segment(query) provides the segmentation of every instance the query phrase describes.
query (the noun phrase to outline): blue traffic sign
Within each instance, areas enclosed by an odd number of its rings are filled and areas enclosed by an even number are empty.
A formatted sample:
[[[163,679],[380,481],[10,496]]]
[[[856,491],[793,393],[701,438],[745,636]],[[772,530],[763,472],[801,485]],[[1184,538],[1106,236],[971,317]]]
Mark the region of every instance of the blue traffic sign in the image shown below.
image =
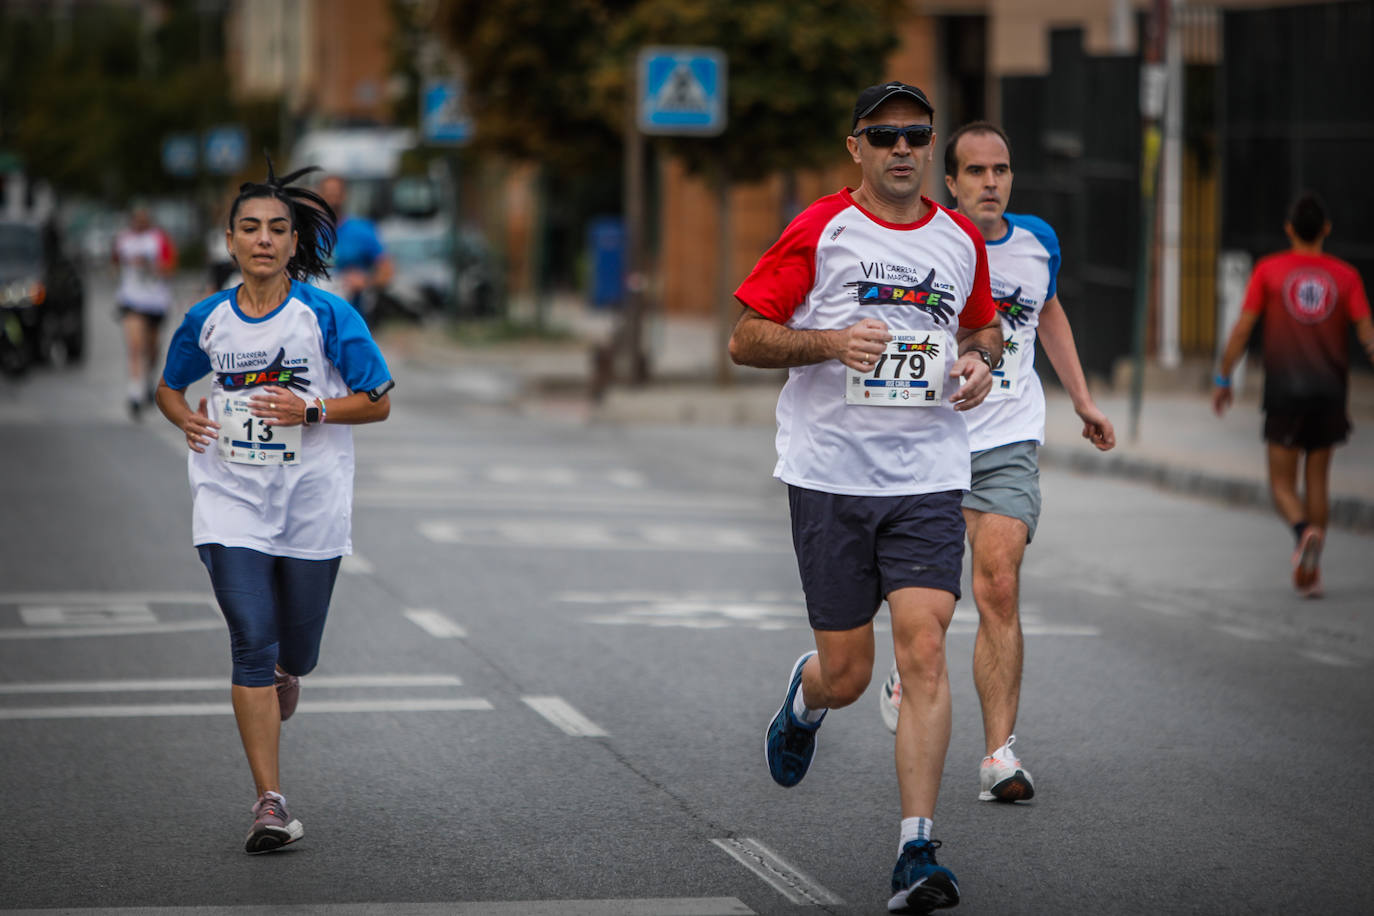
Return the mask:
[[[640,50],[638,60],[638,93],[637,120],[641,132],[658,135],[717,135],[725,129],[727,118],[727,60],[723,50],[707,47],[645,47]]]
[[[193,177],[196,173],[198,161],[198,140],[195,134],[171,134],[164,137],[161,151],[163,168],[166,173],[175,177]]]
[[[422,139],[431,144],[459,144],[467,142],[472,134],[472,124],[462,107],[463,87],[460,81],[452,79],[445,80],[429,79],[423,85],[420,100],[421,111],[420,116]]]
[[[203,160],[206,171],[220,175],[231,175],[243,169],[247,161],[247,132],[241,125],[223,125],[209,129],[205,134]]]

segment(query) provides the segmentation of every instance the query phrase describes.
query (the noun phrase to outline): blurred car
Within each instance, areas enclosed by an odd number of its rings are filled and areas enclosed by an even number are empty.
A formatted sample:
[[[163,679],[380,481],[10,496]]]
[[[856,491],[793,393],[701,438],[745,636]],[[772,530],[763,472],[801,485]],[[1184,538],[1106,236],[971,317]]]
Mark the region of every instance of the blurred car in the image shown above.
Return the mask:
[[[0,341],[0,368],[11,374],[21,372],[34,362],[64,363],[82,359],[85,344],[84,288],[78,269],[62,252],[59,235],[51,223],[42,225],[20,221],[0,221]]]
[[[417,316],[436,315],[463,318],[492,317],[499,311],[492,257],[484,238],[476,230],[464,229],[457,237],[456,246],[453,230],[446,219],[436,217],[429,220],[397,219],[384,220],[379,226],[379,233],[396,270],[387,290],[407,311]]]

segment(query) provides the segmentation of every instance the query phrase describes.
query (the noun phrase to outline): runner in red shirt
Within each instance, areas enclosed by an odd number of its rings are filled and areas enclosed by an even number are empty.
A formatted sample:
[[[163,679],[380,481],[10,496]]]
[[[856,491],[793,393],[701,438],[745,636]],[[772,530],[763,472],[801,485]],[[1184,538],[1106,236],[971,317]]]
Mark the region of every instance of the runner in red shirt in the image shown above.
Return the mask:
[[[1319,562],[1328,515],[1328,481],[1332,447],[1346,440],[1351,427],[1347,413],[1348,373],[1347,325],[1353,323],[1366,354],[1374,362],[1374,326],[1360,274],[1349,264],[1321,251],[1331,227],[1318,197],[1307,192],[1293,204],[1284,227],[1292,249],[1260,259],[1253,272],[1242,309],[1223,354],[1213,393],[1214,410],[1220,416],[1233,400],[1230,373],[1242,355],[1255,324],[1263,320],[1263,357],[1265,373],[1263,404],[1271,492],[1278,512],[1292,528],[1298,543],[1293,556],[1293,584],[1304,597],[1321,597]],[[1299,458],[1305,454],[1305,498],[1298,495],[1297,478]]]

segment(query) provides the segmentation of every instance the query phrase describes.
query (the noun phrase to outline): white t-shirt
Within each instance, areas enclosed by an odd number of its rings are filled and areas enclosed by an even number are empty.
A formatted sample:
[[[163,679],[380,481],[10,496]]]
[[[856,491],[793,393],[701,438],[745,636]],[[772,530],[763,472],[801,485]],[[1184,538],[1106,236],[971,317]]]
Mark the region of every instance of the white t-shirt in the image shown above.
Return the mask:
[[[172,296],[170,288],[160,271],[170,266],[175,252],[165,233],[154,227],[139,231],[126,228],[117,234],[114,245],[115,258],[119,266],[119,282],[116,294],[118,304],[140,312],[161,315],[170,307]]]
[[[238,287],[218,293],[193,306],[172,338],[163,379],[178,391],[213,372],[209,413],[218,422],[215,397],[228,393],[248,396],[254,388],[271,385],[288,388],[306,400],[337,398],[376,388],[391,378],[386,363],[361,317],[349,303],[307,284],[294,281],[284,303],[258,320],[242,314],[236,303]],[[354,461],[351,427],[326,423],[302,428],[299,464],[261,466],[233,463],[221,458],[212,444],[204,453],[189,452],[188,467],[193,499],[193,543],[245,547],[270,555],[310,559],[327,559],[351,553],[351,514]]]
[[[779,323],[796,329],[843,329],[868,316],[886,322],[891,332],[915,332],[940,349],[946,373],[957,359],[955,333],[958,327],[978,328],[994,319],[983,240],[968,219],[926,200],[930,212],[917,223],[901,225],[885,222],[856,205],[849,188],[817,201],[796,217],[735,293],[742,304]],[[946,381],[943,399],[934,406],[882,407],[846,403],[847,369],[836,359],[791,369],[777,406],[777,464],[773,475],[791,485],[835,494],[893,496],[969,489],[970,471],[966,426],[947,400],[960,383]]]
[[[1045,303],[1056,295],[1060,250],[1056,235],[1046,222],[1034,216],[1004,213],[1010,229],[1003,238],[986,243],[992,293],[1003,326],[1004,350],[1002,363],[994,372],[994,388],[982,404],[964,413],[973,452],[1017,442],[1032,441],[1044,444],[1045,404],[1042,385],[1034,368],[1035,348],[1039,320]]]

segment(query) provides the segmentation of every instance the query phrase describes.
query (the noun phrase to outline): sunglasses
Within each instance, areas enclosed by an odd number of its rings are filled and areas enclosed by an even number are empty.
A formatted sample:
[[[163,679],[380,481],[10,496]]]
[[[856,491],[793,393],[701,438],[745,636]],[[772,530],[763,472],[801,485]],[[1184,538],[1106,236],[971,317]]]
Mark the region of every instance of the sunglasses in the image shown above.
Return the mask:
[[[855,131],[854,136],[866,135],[870,145],[876,148],[890,148],[896,145],[899,136],[905,138],[909,146],[915,148],[930,145],[934,131],[932,125],[919,124],[901,128],[889,125],[879,125],[869,126]]]

